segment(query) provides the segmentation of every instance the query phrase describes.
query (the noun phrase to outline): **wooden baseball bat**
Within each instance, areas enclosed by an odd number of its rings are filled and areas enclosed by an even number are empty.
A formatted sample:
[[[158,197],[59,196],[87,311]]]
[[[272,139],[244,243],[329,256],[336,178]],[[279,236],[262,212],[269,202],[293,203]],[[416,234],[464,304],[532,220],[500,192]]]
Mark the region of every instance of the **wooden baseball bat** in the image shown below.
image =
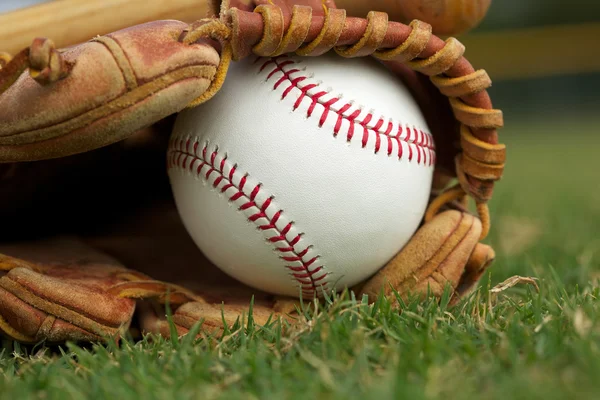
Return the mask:
[[[190,22],[211,16],[218,12],[220,0],[58,0],[6,13],[0,15],[0,50],[14,54],[29,46],[35,37],[46,37],[52,39],[59,48],[87,41],[97,35],[101,35],[133,25],[160,19],[174,19]]]

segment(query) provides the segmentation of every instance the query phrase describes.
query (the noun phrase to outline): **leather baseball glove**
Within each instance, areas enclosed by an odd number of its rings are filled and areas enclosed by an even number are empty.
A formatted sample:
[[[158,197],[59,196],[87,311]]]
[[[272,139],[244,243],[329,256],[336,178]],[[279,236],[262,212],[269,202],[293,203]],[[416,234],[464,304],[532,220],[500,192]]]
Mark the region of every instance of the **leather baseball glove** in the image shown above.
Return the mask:
[[[30,47],[12,57],[0,55],[0,218],[0,269],[6,272],[0,279],[0,329],[6,336],[22,342],[98,341],[123,335],[133,322],[144,331],[171,335],[165,316],[166,302],[172,311],[177,334],[182,335],[201,320],[203,329],[216,332],[232,325],[252,307],[252,318],[260,325],[283,318],[293,323],[294,302],[248,288],[228,277],[206,260],[185,232],[174,206],[165,167],[166,149],[175,114],[185,108],[200,106],[218,92],[226,77],[229,64],[246,57],[273,57],[287,52],[309,57],[334,51],[344,57],[374,56],[408,86],[421,106],[437,143],[437,159],[431,202],[421,227],[404,249],[373,277],[351,290],[372,300],[380,293],[441,295],[448,284],[456,300],[471,289],[494,258],[493,249],[481,243],[491,226],[487,205],[495,182],[502,174],[506,148],[497,142],[497,129],[503,126],[502,112],[494,109],[486,90],[492,83],[484,70],[475,70],[463,56],[465,48],[454,37],[444,41],[433,35],[430,24],[416,20],[407,25],[390,21],[384,12],[371,12],[364,18],[350,17],[331,0],[233,0],[214,7],[214,16],[189,25],[178,21],[158,21],[131,27],[59,51],[49,39],[35,39]],[[467,198],[473,199],[477,213],[468,212]]]

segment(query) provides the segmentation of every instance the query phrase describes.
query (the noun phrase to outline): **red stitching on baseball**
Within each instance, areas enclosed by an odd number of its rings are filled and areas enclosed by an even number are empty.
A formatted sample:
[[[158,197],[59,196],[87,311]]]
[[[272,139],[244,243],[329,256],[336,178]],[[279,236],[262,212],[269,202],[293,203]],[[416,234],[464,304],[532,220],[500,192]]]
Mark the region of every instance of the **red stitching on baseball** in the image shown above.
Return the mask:
[[[290,255],[282,255],[278,257],[286,262],[285,266],[300,286],[303,295],[314,296],[318,289],[327,290],[329,282],[323,282],[328,274],[324,269],[324,265],[317,265],[314,269],[309,268],[318,261],[319,256],[312,257],[308,262],[304,260],[313,245],[307,246],[301,250],[296,250],[295,247],[301,239],[302,234],[297,234],[292,240],[288,240],[286,236],[295,224],[289,221],[281,231],[276,225],[283,214],[283,210],[277,211],[270,219],[266,211],[272,205],[273,196],[268,197],[261,206],[256,200],[263,187],[260,183],[255,186],[248,196],[243,190],[248,181],[248,174],[244,174],[237,185],[234,182],[234,176],[238,165],[233,165],[228,175],[224,173],[227,162],[227,154],[217,163],[218,147],[208,156],[208,145],[204,145],[198,157],[199,144],[197,140],[193,142],[189,139],[176,138],[171,140],[167,165],[169,169],[178,168],[189,171],[209,182],[212,173],[217,173],[218,177],[211,184],[216,190],[221,183],[225,183],[219,192],[224,193],[232,189],[228,199],[232,202],[243,199],[243,203],[238,209],[242,211],[257,208],[257,212],[248,217],[249,221],[256,224],[261,231],[275,230],[276,234],[265,239],[274,245],[275,250],[281,253],[290,253]],[[202,170],[206,167],[207,171],[202,175]],[[194,166],[197,161],[198,165],[194,171]],[[294,265],[290,263],[299,263],[302,265]],[[266,223],[260,222],[262,218]]]
[[[416,161],[418,165],[434,166],[436,159],[434,142],[431,134],[406,125],[405,130],[408,137],[402,139],[403,127],[399,125],[396,135],[392,135],[393,125],[390,120],[386,129],[382,133],[381,129],[385,121],[381,117],[373,127],[368,126],[374,117],[370,112],[361,122],[357,120],[362,111],[358,109],[348,115],[344,114],[352,107],[351,103],[344,104],[339,110],[331,109],[333,105],[340,101],[339,97],[324,101],[320,100],[329,93],[323,90],[313,94],[308,92],[320,85],[311,82],[301,87],[300,83],[308,79],[308,76],[298,76],[293,79],[291,75],[303,71],[295,67],[296,61],[285,55],[276,57],[267,59],[260,68],[261,72],[273,64],[273,68],[267,76],[267,81],[271,80],[279,71],[283,74],[275,83],[273,89],[277,90],[286,80],[290,85],[282,92],[282,99],[286,98],[293,89],[298,89],[300,93],[294,104],[293,108],[294,112],[299,108],[304,98],[309,97],[311,102],[307,110],[307,117],[311,117],[317,105],[323,106],[324,110],[319,119],[319,127],[323,126],[330,112],[336,113],[338,117],[334,129],[334,138],[339,134],[344,120],[349,121],[349,127],[345,137],[349,143],[355,135],[355,125],[363,128],[361,140],[362,148],[366,148],[373,135],[375,142],[375,154],[379,153],[382,146],[382,136],[386,138],[388,156],[392,155],[393,142],[397,143],[398,148],[397,155],[398,159],[403,159],[403,142],[408,148],[408,160],[412,162],[415,157],[413,147],[416,148]],[[288,70],[289,66],[295,66]],[[412,134],[414,130],[414,139]]]

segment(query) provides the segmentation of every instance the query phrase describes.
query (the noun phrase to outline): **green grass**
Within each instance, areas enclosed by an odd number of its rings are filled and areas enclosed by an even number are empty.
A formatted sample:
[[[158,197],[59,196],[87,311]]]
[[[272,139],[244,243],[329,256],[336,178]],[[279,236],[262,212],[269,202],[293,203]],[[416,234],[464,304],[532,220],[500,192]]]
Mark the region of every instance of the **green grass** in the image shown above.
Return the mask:
[[[309,312],[309,322],[283,334],[277,326],[254,327],[251,322],[235,328],[222,339],[208,338],[195,342],[185,339],[180,342],[155,338],[137,343],[125,343],[119,348],[65,346],[59,353],[40,348],[26,349],[7,341],[0,359],[0,397],[7,398],[59,399],[89,397],[126,399],[141,398],[315,398],[408,398],[412,399],[511,398],[598,398],[600,394],[600,286],[600,185],[598,181],[600,138],[600,120],[586,117],[526,122],[510,121],[502,139],[509,145],[509,160],[505,178],[498,186],[492,205],[494,228],[488,241],[497,249],[498,258],[477,292],[454,308],[432,302],[409,302],[400,314],[384,299],[372,307],[351,298],[338,299],[332,306]],[[488,290],[497,283],[514,275],[537,277],[541,292],[525,284],[494,295]]]

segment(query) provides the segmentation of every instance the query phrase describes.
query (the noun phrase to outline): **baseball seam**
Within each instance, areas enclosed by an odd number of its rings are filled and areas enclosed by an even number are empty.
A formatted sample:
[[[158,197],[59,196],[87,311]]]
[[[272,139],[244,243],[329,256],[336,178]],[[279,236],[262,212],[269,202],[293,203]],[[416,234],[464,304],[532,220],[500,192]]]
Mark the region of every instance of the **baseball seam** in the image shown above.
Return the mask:
[[[266,240],[284,262],[289,275],[298,284],[304,296],[314,296],[317,290],[328,290],[330,274],[319,261],[320,256],[311,251],[313,245],[306,245],[302,239],[303,233],[296,233],[295,222],[288,219],[274,202],[274,196],[267,196],[261,183],[251,185],[249,175],[240,171],[237,164],[231,164],[226,155],[220,156],[218,146],[210,153],[208,141],[200,148],[200,138],[184,137],[173,137],[169,146],[168,169],[178,168],[196,175],[228,198],[230,202],[238,206],[238,211],[245,213],[248,221],[265,234]],[[272,90],[281,93],[281,99],[285,100],[291,94],[295,95],[293,111],[299,111],[305,99],[311,103],[305,108],[307,120],[315,115],[319,118],[318,127],[322,128],[329,117],[335,118],[333,136],[337,137],[347,124],[346,139],[348,143],[360,137],[362,149],[372,146],[376,155],[385,149],[388,157],[397,156],[398,160],[406,159],[419,165],[432,166],[436,163],[435,145],[431,135],[416,127],[396,122],[382,116],[377,119],[373,112],[364,113],[362,107],[358,107],[352,102],[342,101],[342,96],[334,96],[331,89],[322,90],[322,83],[305,73],[305,69],[298,68],[299,62],[284,56],[267,59],[260,67],[259,73],[267,73],[265,83],[277,78]],[[319,104],[323,109],[319,117],[317,110]],[[258,57],[257,62],[264,59]]]
[[[327,290],[329,283],[326,279],[328,275],[324,266],[319,263],[320,256],[311,254],[312,245],[306,245],[301,242],[303,233],[290,232],[295,224],[295,221],[287,221],[283,211],[276,207],[273,196],[267,196],[264,201],[260,202],[259,193],[265,194],[261,183],[254,185],[248,185],[250,175],[240,172],[237,164],[231,164],[226,154],[222,157],[217,146],[211,153],[206,142],[200,151],[198,138],[193,139],[172,138],[167,161],[168,169],[178,168],[193,173],[210,184],[217,190],[228,197],[230,202],[240,204],[237,211],[249,213],[248,221],[256,226],[263,232],[267,233],[266,239],[279,255],[280,259],[286,263],[286,267],[290,275],[299,285],[304,296],[314,296],[317,290]]]
[[[293,111],[298,111],[305,97],[311,101],[306,111],[307,118],[313,117],[317,104],[321,105],[324,109],[319,118],[319,127],[322,127],[330,114],[334,114],[337,118],[333,132],[335,138],[342,130],[343,121],[349,122],[346,134],[346,141],[351,142],[356,136],[356,131],[362,129],[361,144],[362,148],[366,148],[368,144],[374,140],[374,153],[378,154],[382,149],[384,142],[387,146],[387,156],[391,157],[394,152],[394,143],[397,144],[396,156],[400,161],[408,152],[408,161],[412,162],[416,155],[416,161],[418,165],[434,166],[436,161],[435,145],[432,135],[414,127],[411,128],[408,124],[394,123],[381,117],[376,120],[372,112],[368,112],[362,119],[358,119],[363,113],[361,107],[355,107],[352,102],[342,102],[340,97],[331,96],[331,90],[321,90],[321,82],[312,82],[308,75],[303,74],[304,70],[297,67],[299,63],[285,55],[268,59],[261,65],[259,73],[268,72],[266,82],[271,81],[279,72],[283,75],[277,79],[273,86],[273,91],[280,90],[281,85],[287,82],[288,86],[283,90],[281,96],[282,100],[289,96],[293,89],[298,89],[300,92],[293,106]],[[274,67],[270,70],[266,70],[270,66]]]

